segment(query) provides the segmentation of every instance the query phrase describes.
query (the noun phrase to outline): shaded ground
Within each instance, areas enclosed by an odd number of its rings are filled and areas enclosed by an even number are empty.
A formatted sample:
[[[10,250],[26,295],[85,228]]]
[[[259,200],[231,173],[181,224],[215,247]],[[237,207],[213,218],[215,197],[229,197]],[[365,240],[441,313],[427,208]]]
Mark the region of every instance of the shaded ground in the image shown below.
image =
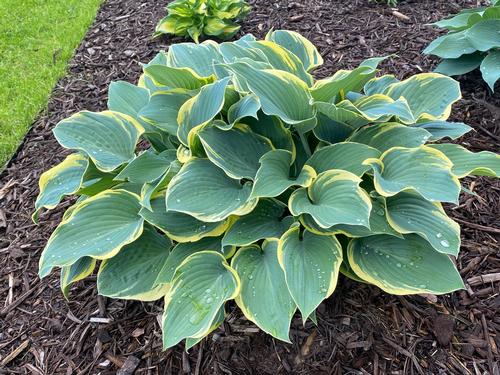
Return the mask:
[[[42,217],[40,226],[33,225],[30,217],[37,189],[37,179],[44,170],[63,159],[64,154],[49,131],[58,121],[79,110],[104,110],[109,80],[123,79],[135,82],[140,73],[139,62],[146,62],[160,49],[165,49],[172,39],[153,40],[149,39],[156,23],[163,15],[164,0],[107,0],[72,62],[69,75],[56,86],[47,112],[40,116],[19,152],[0,179],[0,310],[0,373],[69,374],[110,374],[138,359],[137,374],[177,374],[183,372],[197,374],[475,374],[498,374],[500,335],[500,283],[480,276],[500,273],[500,182],[485,178],[468,179],[467,186],[479,196],[463,195],[459,207],[450,207],[451,214],[463,227],[463,244],[458,266],[467,284],[467,290],[443,297],[400,297],[386,295],[375,287],[357,284],[342,277],[334,295],[318,311],[319,327],[302,326],[298,318],[293,323],[290,345],[275,341],[244,319],[237,309],[233,309],[223,327],[187,354],[179,347],[161,353],[161,332],[157,321],[162,304],[97,299],[94,278],[80,283],[74,288],[69,302],[64,300],[59,290],[57,274],[41,281],[36,276],[38,256],[69,202]],[[386,6],[369,5],[363,0],[313,0],[301,2],[254,0],[252,13],[243,25],[242,33],[251,32],[262,38],[270,27],[298,30],[320,47],[326,63],[317,73],[322,77],[340,68],[353,68],[366,57],[395,53],[401,56],[384,63],[382,71],[402,77],[431,69],[435,62],[419,53],[437,33],[423,25],[465,7],[477,6],[476,1],[460,0],[403,1],[398,11],[410,19],[397,18]],[[500,106],[500,95],[491,96],[477,73],[461,78],[464,98],[454,109],[453,120],[469,123],[477,131],[459,141],[474,150],[500,150],[499,113],[489,109],[490,105]]]

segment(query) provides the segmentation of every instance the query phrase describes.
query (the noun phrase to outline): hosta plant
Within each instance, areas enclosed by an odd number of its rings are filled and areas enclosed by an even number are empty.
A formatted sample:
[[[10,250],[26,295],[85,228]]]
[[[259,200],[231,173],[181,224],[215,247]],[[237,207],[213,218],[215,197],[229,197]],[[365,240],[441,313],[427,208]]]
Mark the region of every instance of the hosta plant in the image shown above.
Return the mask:
[[[451,18],[432,23],[436,26],[448,30],[447,34],[436,39],[425,49],[423,53],[434,55],[444,59],[436,68],[435,71],[444,74],[453,76],[467,73],[479,67],[484,80],[494,92],[495,82],[500,78],[500,0],[496,0],[488,7],[464,10]]]
[[[213,36],[222,39],[229,39],[237,33],[240,27],[236,22],[245,18],[249,11],[250,7],[245,0],[175,0],[167,5],[167,16],[160,21],[156,28],[155,37],[164,34],[171,34],[179,36],[190,36],[194,41],[198,42],[199,37],[203,35]]]
[[[312,43],[293,31],[271,31],[263,41],[247,35],[237,41],[218,44],[213,42],[176,44],[144,66],[144,72],[137,85],[117,81],[110,85],[107,112],[80,112],[58,123],[53,133],[62,146],[73,151],[62,163],[42,174],[34,219],[42,208],[53,209],[65,195],[79,196],[49,239],[40,260],[40,277],[45,277],[55,268],[61,268],[61,286],[66,296],[70,285],[97,270],[98,293],[108,297],[146,301],[164,299],[163,336],[165,349],[185,340],[188,349],[223,322],[228,301],[234,300],[245,316],[259,327],[280,340],[289,341],[289,323],[297,310],[303,318],[315,320],[315,308],[334,292],[340,273],[360,282],[375,285],[387,292],[400,295],[421,293],[446,294],[464,286],[451,258],[459,254],[461,228],[443,211],[442,202],[457,204],[461,190],[460,179],[470,175],[499,176],[500,157],[490,152],[473,153],[456,144],[437,142],[458,137],[472,129],[463,123],[446,122],[453,103],[460,98],[459,86],[452,78],[434,73],[419,74],[401,81],[390,75],[376,76],[379,58],[368,59],[352,70],[339,70],[328,78],[317,79],[310,73],[324,61]]]

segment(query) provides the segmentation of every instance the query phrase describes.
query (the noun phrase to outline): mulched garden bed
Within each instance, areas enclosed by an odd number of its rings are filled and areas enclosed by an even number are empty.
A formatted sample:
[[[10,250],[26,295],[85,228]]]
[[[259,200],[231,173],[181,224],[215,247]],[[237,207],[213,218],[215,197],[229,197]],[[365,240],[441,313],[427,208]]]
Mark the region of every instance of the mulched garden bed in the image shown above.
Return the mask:
[[[70,203],[65,201],[57,210],[41,215],[41,225],[35,227],[30,218],[37,191],[37,180],[42,172],[63,159],[65,153],[54,140],[51,129],[58,121],[82,109],[97,111],[105,109],[108,83],[112,80],[136,81],[141,71],[139,62],[147,62],[159,50],[180,39],[151,40],[155,24],[164,14],[165,0],[107,0],[71,62],[68,75],[55,88],[47,111],[40,115],[19,151],[0,178],[0,373],[19,374],[109,374],[114,373],[129,374],[134,367],[136,374],[282,374],[498,374],[500,359],[500,281],[500,182],[486,178],[467,179],[466,184],[477,196],[463,194],[459,207],[449,207],[449,212],[462,226],[462,251],[457,263],[468,290],[441,297],[429,296],[400,297],[387,295],[375,287],[355,283],[342,276],[334,295],[318,309],[318,328],[308,323],[303,327],[298,317],[292,322],[291,344],[282,343],[261,332],[232,305],[225,325],[187,354],[181,346],[161,352],[161,333],[158,321],[162,303],[141,303],[96,298],[95,277],[77,284],[67,302],[61,295],[57,274],[42,281],[37,278],[38,257],[49,236]],[[316,72],[318,76],[330,75],[339,68],[352,68],[367,57],[394,54],[400,55],[382,64],[382,73],[395,73],[400,78],[432,69],[436,61],[420,54],[429,41],[436,37],[436,31],[424,25],[464,8],[478,6],[477,0],[403,0],[396,14],[384,5],[368,4],[366,0],[311,0],[298,2],[254,0],[252,12],[240,31],[263,37],[270,27],[296,30],[312,40],[325,58],[325,65]],[[500,94],[491,95],[477,72],[460,78],[464,99],[454,106],[453,120],[469,123],[476,131],[458,141],[473,150],[500,151]],[[481,275],[493,274],[493,281]]]

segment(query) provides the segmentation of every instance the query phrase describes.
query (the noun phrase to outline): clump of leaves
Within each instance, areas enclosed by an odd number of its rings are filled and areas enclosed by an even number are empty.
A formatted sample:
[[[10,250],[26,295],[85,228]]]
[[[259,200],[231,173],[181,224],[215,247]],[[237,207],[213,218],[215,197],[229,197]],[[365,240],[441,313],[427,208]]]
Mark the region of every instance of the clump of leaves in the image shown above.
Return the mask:
[[[175,44],[147,64],[137,86],[124,82],[111,83],[107,112],[80,112],[58,123],[53,133],[61,145],[76,152],[42,175],[34,218],[42,208],[54,208],[66,194],[80,196],[49,239],[40,260],[40,277],[48,275],[55,266],[61,268],[61,287],[66,295],[70,284],[91,274],[98,263],[97,286],[101,296],[148,301],[164,298],[163,335],[165,349],[185,339],[187,349],[223,323],[226,302],[234,299],[246,317],[272,336],[288,342],[290,321],[298,308],[304,320],[315,319],[315,308],[335,291],[339,273],[397,295],[421,293],[444,294],[464,287],[451,258],[459,253],[461,228],[444,212],[441,202],[458,203],[461,178],[470,175],[500,176],[500,156],[489,152],[472,153],[457,144],[435,143],[445,138],[455,139],[472,129],[466,124],[447,122],[452,104],[460,98],[459,84],[451,78],[435,73],[418,74],[402,81],[391,75],[376,76],[378,63],[385,58],[370,58],[353,70],[340,70],[328,78],[316,80],[310,72],[324,61],[312,43],[294,31],[271,31],[263,41],[248,35],[232,43]]]
[[[167,6],[167,16],[160,21],[156,28],[154,36],[158,36],[162,34],[171,34],[179,36],[190,36],[194,41],[198,43],[199,37],[203,35],[213,36],[222,39],[229,39],[237,33],[240,27],[236,22],[244,19],[250,10],[250,7],[245,0],[175,0]]]
[[[434,71],[451,76],[465,74],[479,67],[484,80],[493,92],[496,81],[500,78],[500,0],[494,0],[491,6],[464,10],[451,18],[439,21],[431,24],[448,30],[447,34],[436,39],[425,49],[424,53],[438,56],[444,59]]]

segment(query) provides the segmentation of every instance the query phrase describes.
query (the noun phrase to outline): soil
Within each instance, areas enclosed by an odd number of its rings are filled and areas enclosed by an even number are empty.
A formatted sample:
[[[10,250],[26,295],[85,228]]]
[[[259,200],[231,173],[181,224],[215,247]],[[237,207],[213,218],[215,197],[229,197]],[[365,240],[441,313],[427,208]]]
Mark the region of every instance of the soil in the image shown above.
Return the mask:
[[[233,306],[224,325],[187,354],[181,345],[162,353],[160,328],[158,321],[162,303],[142,303],[97,298],[94,276],[77,284],[67,302],[60,293],[57,274],[40,281],[37,276],[38,258],[45,243],[71,201],[65,201],[58,209],[41,215],[41,225],[35,226],[30,219],[40,174],[63,159],[66,154],[52,137],[51,128],[60,120],[82,109],[97,111],[105,109],[108,84],[112,80],[136,81],[141,71],[139,63],[149,61],[155,53],[180,39],[174,38],[150,39],[155,25],[164,15],[165,0],[107,0],[70,63],[68,74],[55,87],[47,110],[41,113],[18,152],[0,178],[0,363],[0,374],[132,374],[196,374],[499,374],[500,338],[500,181],[487,178],[466,179],[466,187],[478,195],[463,194],[459,206],[447,210],[462,226],[462,251],[456,262],[468,289],[446,296],[390,296],[373,286],[359,284],[342,277],[333,296],[318,308],[318,327],[307,324],[303,327],[298,316],[293,320],[290,344],[280,342],[261,332]],[[465,8],[480,5],[477,0],[401,0],[397,12],[383,4],[370,4],[365,0],[310,0],[301,2],[252,0],[252,14],[242,23],[241,33],[252,33],[262,38],[271,27],[296,30],[312,40],[325,58],[325,65],[315,73],[321,78],[341,68],[353,68],[367,57],[394,54],[399,55],[382,64],[382,73],[395,73],[400,78],[423,71],[431,71],[437,60],[421,55],[422,50],[439,32],[425,25]],[[457,141],[474,150],[500,151],[500,95],[490,93],[476,72],[460,78],[464,98],[453,108],[452,120],[469,123],[476,131]]]

